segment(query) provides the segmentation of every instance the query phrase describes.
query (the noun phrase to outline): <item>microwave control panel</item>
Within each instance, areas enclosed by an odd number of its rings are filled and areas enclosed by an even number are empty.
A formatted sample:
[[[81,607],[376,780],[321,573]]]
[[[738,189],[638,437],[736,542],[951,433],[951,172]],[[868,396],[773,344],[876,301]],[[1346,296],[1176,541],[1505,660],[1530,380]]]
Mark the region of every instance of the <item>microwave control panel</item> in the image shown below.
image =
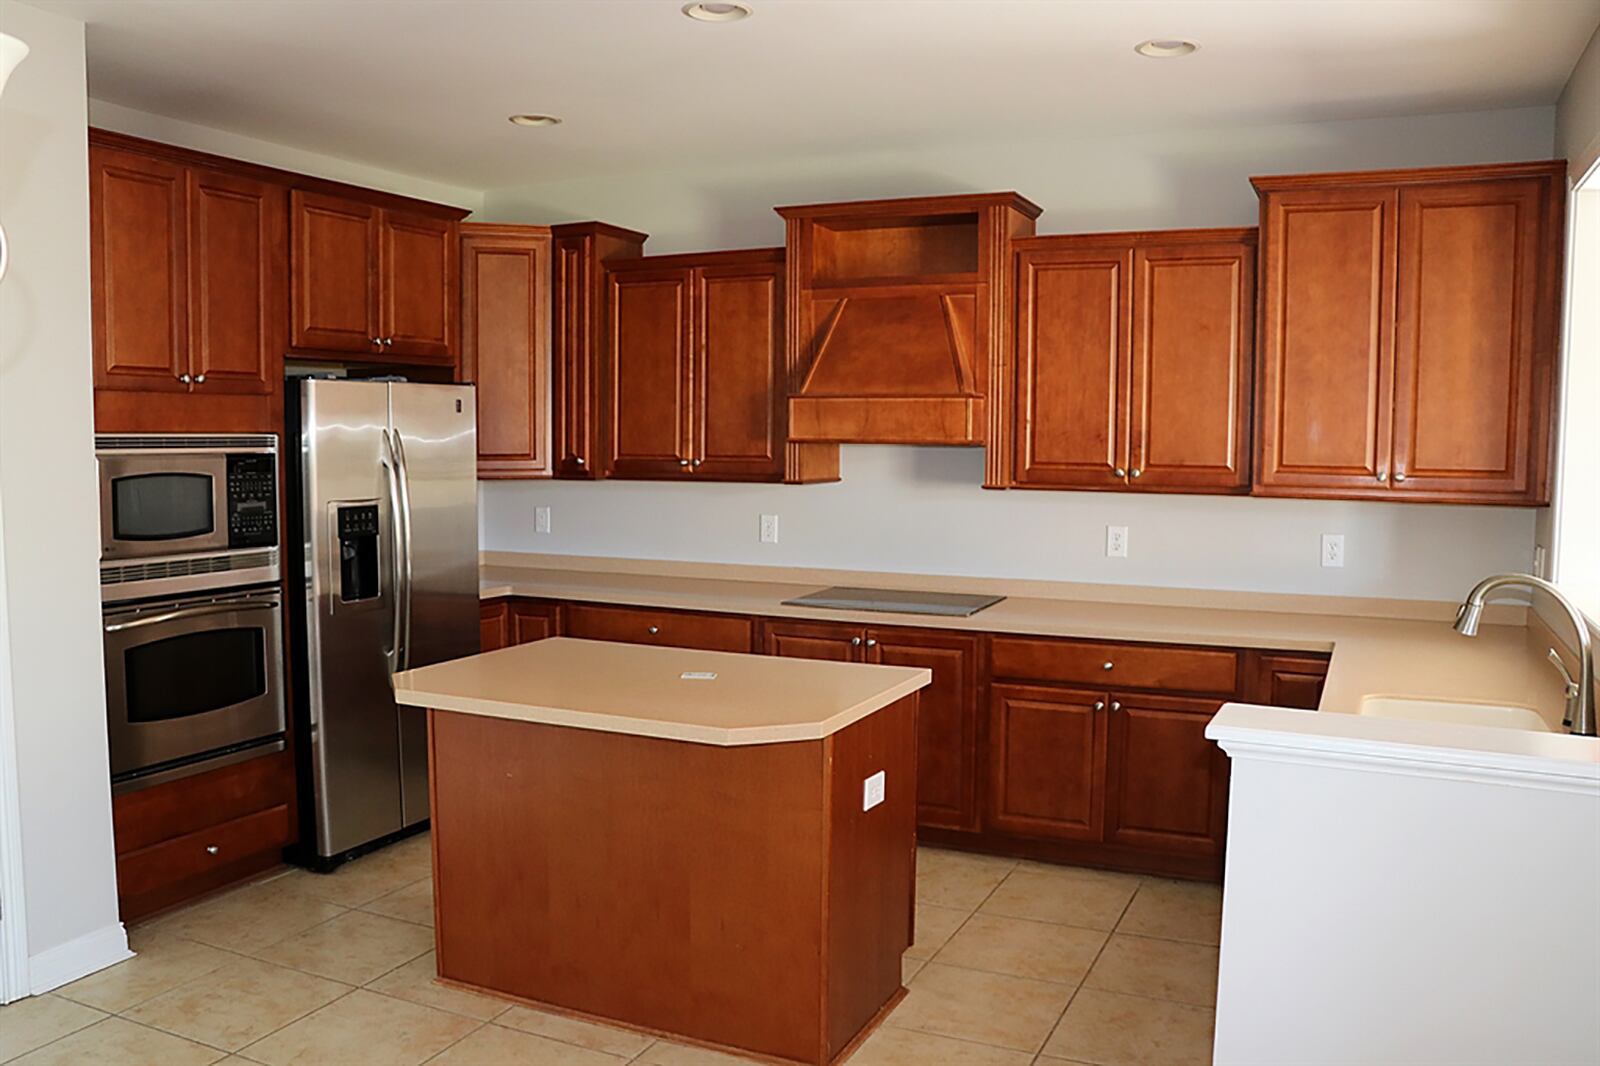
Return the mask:
[[[277,544],[276,458],[270,454],[238,453],[227,455],[227,496],[228,542],[230,548],[270,547]]]

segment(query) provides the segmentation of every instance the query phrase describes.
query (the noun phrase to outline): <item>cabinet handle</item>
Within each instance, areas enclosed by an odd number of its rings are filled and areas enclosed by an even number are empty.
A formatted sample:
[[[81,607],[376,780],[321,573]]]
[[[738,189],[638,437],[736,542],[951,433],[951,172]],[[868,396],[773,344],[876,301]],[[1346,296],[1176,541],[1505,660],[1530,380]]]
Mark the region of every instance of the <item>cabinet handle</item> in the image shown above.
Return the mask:
[[[1100,711],[1104,709],[1105,705],[1104,701],[1097,701],[1093,704],[1093,709],[1096,711]]]
[[[1396,471],[1394,475],[1394,481],[1398,483],[1406,481],[1407,475],[1402,471]]]
[[[194,381],[195,384],[203,384],[206,379],[206,375],[202,373],[195,376]]]
[[[382,338],[374,337],[370,339],[372,344],[381,347],[382,345]]]
[[[192,380],[191,375],[187,373],[183,373],[178,376],[180,381],[185,384],[189,384]]]
[[[219,854],[220,850],[219,846],[212,844],[205,847],[206,853],[214,856]]]
[[[873,647],[877,645],[878,641],[872,638],[868,638],[866,641],[866,647]]]
[[[1142,475],[1142,468],[1136,468],[1131,471],[1131,477],[1138,480]]]
[[[701,466],[703,461],[702,459],[697,458],[693,460],[692,465],[695,469]]]
[[[682,468],[686,468],[690,466],[690,460],[686,459],[679,459],[679,466]]]
[[[1114,663],[1111,661],[1105,661],[1102,666],[1102,669],[1106,671],[1111,671],[1114,667]]]
[[[580,466],[584,466],[586,462],[585,458],[582,456],[577,456],[574,460],[576,465]]]
[[[1381,483],[1386,482],[1387,480],[1387,471],[1383,469],[1379,469],[1376,473],[1376,480]]]
[[[851,646],[858,646],[862,644],[862,638],[858,636],[851,638]]]
[[[394,341],[392,337],[387,337],[382,340],[383,347],[392,347]]]
[[[1113,712],[1117,712],[1121,710],[1122,706],[1119,701],[1112,701],[1109,709]]]
[[[1115,476],[1119,478],[1125,477],[1126,473],[1125,469],[1121,467],[1117,467],[1114,471]]]
[[[659,627],[654,625],[647,626],[647,632],[652,635],[659,634]]]

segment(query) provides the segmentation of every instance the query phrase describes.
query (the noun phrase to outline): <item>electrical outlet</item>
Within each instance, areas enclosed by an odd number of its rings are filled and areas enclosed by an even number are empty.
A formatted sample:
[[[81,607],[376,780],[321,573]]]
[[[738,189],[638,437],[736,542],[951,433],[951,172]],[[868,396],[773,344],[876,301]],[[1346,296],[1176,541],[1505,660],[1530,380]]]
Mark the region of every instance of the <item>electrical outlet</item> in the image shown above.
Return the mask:
[[[885,772],[881,770],[864,779],[863,790],[863,811],[867,811],[884,802],[885,797],[886,779]]]
[[[1128,526],[1106,526],[1106,542],[1105,553],[1107,557],[1124,558],[1128,557]]]
[[[535,510],[535,533],[547,534],[551,532],[551,508],[547,506],[537,506]]]
[[[1345,551],[1344,536],[1340,534],[1325,534],[1321,538],[1321,566],[1327,568],[1342,568],[1345,564]]]
[[[775,514],[762,514],[760,518],[759,537],[761,543],[774,544],[779,543],[779,516]]]
[[[1549,575],[1546,573],[1547,551],[1544,545],[1536,543],[1533,553],[1533,575],[1542,578],[1548,579]]]

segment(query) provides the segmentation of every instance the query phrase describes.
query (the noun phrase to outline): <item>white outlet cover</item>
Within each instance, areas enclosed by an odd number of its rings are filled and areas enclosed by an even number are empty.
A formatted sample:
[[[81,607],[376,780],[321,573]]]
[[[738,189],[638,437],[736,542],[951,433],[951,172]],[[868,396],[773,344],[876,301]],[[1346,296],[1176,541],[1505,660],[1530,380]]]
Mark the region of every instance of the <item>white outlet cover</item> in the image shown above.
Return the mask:
[[[1321,536],[1321,565],[1326,568],[1342,568],[1345,564],[1345,547],[1343,535],[1326,533]]]
[[[763,514],[760,516],[759,537],[761,543],[775,544],[779,542],[779,516],[775,514]]]
[[[540,533],[551,533],[551,508],[547,506],[537,506],[535,510],[535,532]]]
[[[1120,558],[1126,558],[1128,554],[1128,526],[1106,526],[1106,544],[1105,553],[1107,557]]]
[[[867,811],[884,802],[885,796],[886,778],[885,771],[881,770],[864,779],[863,790],[863,812]]]

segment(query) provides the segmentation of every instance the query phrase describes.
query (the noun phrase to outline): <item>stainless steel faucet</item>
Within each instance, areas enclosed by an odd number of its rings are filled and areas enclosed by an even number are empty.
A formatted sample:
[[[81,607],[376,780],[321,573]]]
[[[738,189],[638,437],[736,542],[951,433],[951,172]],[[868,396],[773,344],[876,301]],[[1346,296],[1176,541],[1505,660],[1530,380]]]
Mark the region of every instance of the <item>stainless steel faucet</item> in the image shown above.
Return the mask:
[[[1459,608],[1453,627],[1457,632],[1469,637],[1476,637],[1488,594],[1504,587],[1522,586],[1545,594],[1567,613],[1576,633],[1580,673],[1576,683],[1572,680],[1554,649],[1550,652],[1566,682],[1566,715],[1563,722],[1575,735],[1595,736],[1597,732],[1594,686],[1595,678],[1593,652],[1587,617],[1551,583],[1529,574],[1509,573],[1488,576],[1473,588]]]

